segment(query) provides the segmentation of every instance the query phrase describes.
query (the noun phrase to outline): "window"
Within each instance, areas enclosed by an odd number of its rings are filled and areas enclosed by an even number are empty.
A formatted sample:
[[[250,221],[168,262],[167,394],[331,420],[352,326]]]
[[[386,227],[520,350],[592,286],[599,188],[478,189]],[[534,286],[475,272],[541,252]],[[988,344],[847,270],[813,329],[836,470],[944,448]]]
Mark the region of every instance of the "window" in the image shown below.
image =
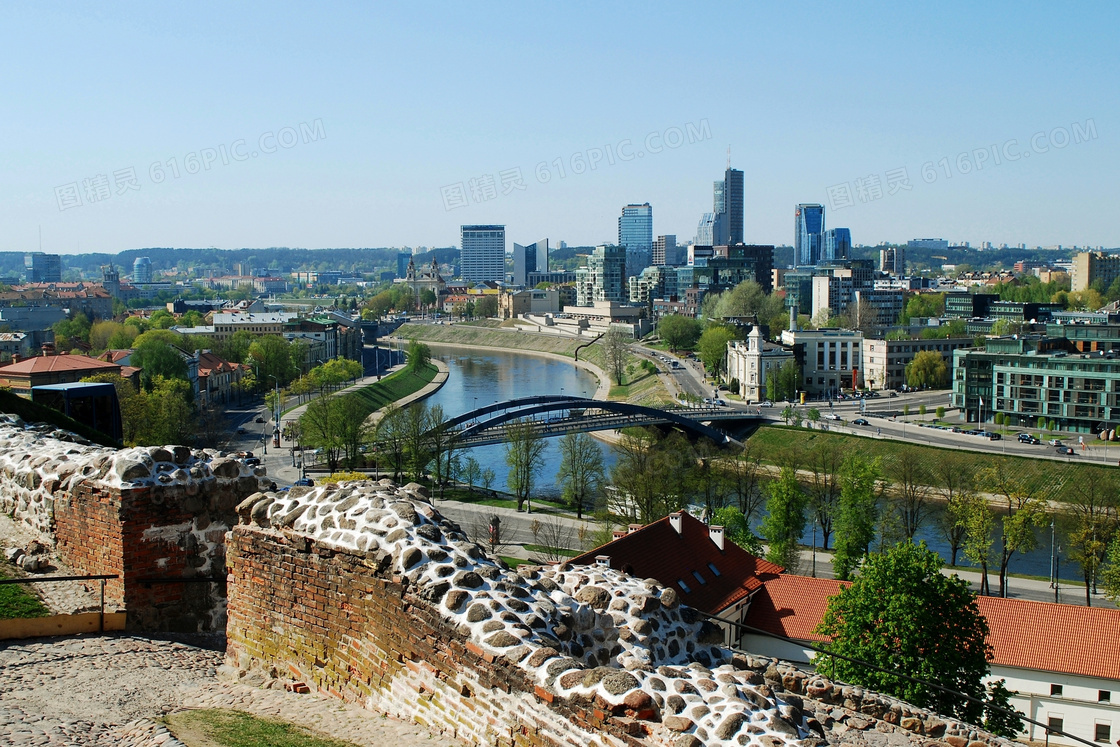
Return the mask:
[[[721,574],[717,567],[712,563],[708,563],[707,566],[712,572],[718,578]]]
[[[698,571],[692,571],[693,575],[701,585],[705,585],[706,581]]]
[[[1109,743],[1110,741],[1110,724],[1104,723],[1095,723],[1095,732],[1094,741],[1098,742]]]
[[[685,582],[683,579],[678,579],[677,583],[682,590],[686,593],[690,593],[691,589]]]
[[[1106,690],[1098,690],[1098,702],[1111,702],[1111,695],[1110,691]]]
[[[1055,735],[1064,729],[1064,720],[1062,717],[1048,716],[1047,730],[1047,734],[1051,735]]]
[[[1059,684],[1051,684],[1050,689],[1050,696],[1059,696],[1063,695],[1063,685]]]

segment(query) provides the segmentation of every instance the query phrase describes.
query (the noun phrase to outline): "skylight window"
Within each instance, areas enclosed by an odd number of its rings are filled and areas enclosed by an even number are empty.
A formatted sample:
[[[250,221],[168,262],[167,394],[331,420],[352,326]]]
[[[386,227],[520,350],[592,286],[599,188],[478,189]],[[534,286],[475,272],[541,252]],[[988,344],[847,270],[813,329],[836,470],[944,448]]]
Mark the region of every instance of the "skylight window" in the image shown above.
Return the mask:
[[[685,582],[683,579],[678,579],[677,582],[680,588],[686,593],[690,593],[691,589]]]
[[[698,571],[692,571],[693,576],[696,578],[698,582],[702,585],[706,584],[706,581]]]
[[[716,577],[720,577],[721,574],[717,567],[712,563],[708,563],[707,566]]]

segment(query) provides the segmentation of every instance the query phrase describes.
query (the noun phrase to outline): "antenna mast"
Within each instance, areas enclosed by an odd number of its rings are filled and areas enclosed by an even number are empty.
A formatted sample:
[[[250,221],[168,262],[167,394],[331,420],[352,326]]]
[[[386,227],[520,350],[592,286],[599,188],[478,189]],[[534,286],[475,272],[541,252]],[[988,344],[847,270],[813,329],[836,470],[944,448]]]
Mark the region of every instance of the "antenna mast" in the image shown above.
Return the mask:
[[[727,169],[730,169],[731,146],[729,144],[727,151]]]

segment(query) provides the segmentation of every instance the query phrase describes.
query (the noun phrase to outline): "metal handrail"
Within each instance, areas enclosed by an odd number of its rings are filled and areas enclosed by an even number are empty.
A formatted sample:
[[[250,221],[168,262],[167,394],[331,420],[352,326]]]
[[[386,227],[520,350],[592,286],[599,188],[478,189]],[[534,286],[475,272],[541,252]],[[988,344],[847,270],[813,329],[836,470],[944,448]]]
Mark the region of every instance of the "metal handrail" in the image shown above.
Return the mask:
[[[119,578],[119,574],[99,574],[97,575],[62,576],[53,576],[33,578],[9,579],[0,579],[0,585],[7,584],[24,584],[92,580],[100,580],[99,625],[99,632],[104,632],[104,623],[105,589],[106,581]]]

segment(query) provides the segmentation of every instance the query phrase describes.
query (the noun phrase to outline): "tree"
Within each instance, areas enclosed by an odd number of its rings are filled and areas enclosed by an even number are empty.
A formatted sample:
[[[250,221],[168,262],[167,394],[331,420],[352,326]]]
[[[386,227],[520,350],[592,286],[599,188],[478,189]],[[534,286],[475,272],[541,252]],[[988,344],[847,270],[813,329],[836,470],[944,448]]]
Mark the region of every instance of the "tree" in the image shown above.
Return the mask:
[[[444,487],[451,475],[456,452],[455,436],[454,432],[444,427],[446,419],[442,406],[437,404],[427,408],[427,421],[428,447],[432,456],[433,476],[439,489],[440,499],[444,494]]]
[[[828,651],[870,663],[891,673],[877,671],[860,664],[821,654],[813,658],[818,670],[824,675],[893,695],[916,705],[974,723],[980,720],[984,707],[925,685],[898,677],[903,674],[981,699],[986,695],[983,679],[988,673],[991,649],[987,642],[988,626],[966,581],[941,574],[941,558],[923,544],[905,542],[870,558],[853,583],[829,600],[825,616],[816,633],[832,638],[825,647]]]
[[[939,493],[946,503],[941,519],[941,530],[949,546],[952,566],[956,567],[958,554],[964,541],[966,513],[965,508],[974,490],[976,475],[975,462],[969,457],[954,453],[946,453],[934,462],[933,480]]]
[[[347,406],[342,398],[327,394],[318,398],[309,404],[300,419],[303,436],[307,444],[322,450],[331,472],[336,472],[344,447],[342,420],[346,415],[345,410]]]
[[[837,516],[835,522],[835,549],[832,568],[837,579],[848,580],[855,569],[866,555],[874,537],[878,512],[876,486],[879,469],[878,460],[869,460],[854,454],[846,457],[840,469],[840,491]]]
[[[556,477],[557,484],[561,487],[564,500],[576,508],[577,519],[582,519],[584,508],[593,505],[601,491],[604,480],[604,468],[602,451],[596,442],[585,433],[568,433],[559,440],[560,464]]]
[[[622,385],[623,376],[629,356],[629,338],[621,328],[613,326],[608,329],[602,340],[604,355],[610,377],[614,380],[616,385]]]
[[[432,457],[428,436],[429,419],[426,406],[422,403],[415,403],[403,409],[403,428],[405,459],[412,480],[418,482],[423,478],[424,472]]]
[[[181,379],[169,378],[158,375],[152,378],[147,410],[148,424],[148,432],[144,438],[148,445],[189,444],[193,441],[196,428],[193,394],[189,382]]]
[[[142,369],[146,388],[150,388],[150,382],[157,376],[187,380],[188,376],[188,367],[181,351],[164,340],[147,337],[152,333],[145,333],[137,338],[136,345],[130,358],[131,365]]]
[[[959,510],[964,529],[962,549],[965,556],[972,564],[980,566],[982,575],[980,592],[983,596],[990,594],[988,567],[993,543],[992,532],[995,522],[995,515],[985,498],[975,493],[969,493],[963,500]]]
[[[948,381],[948,368],[946,362],[938,351],[919,351],[905,369],[905,373],[908,385],[912,387],[937,389],[945,387]]]
[[[913,447],[905,446],[897,451],[888,474],[894,485],[893,494],[895,503],[901,519],[905,538],[912,541],[920,527],[925,521],[931,509],[932,497],[929,486],[933,481],[920,452]]]
[[[338,417],[338,434],[347,467],[353,469],[358,465],[362,455],[362,449],[371,439],[373,429],[368,421],[367,411],[356,394],[347,394],[337,398],[340,403]]]
[[[1115,603],[1120,603],[1120,533],[1111,542],[1101,574],[1105,597]]]
[[[52,326],[56,348],[60,350],[70,348],[72,340],[79,340],[85,342],[89,342],[91,327],[91,322],[85,314],[79,311],[74,313],[70,319],[64,319],[57,322]]]
[[[471,456],[467,456],[463,464],[461,472],[462,478],[466,480],[469,486],[473,488],[475,484],[480,478],[481,468],[477,460]]]
[[[430,364],[431,356],[431,349],[427,344],[419,342],[416,338],[410,340],[406,356],[408,370],[413,371],[418,371]]]
[[[377,424],[375,435],[378,451],[386,455],[393,470],[393,479],[398,481],[405,468],[406,438],[405,416],[402,410],[395,404],[390,403],[386,408]]]
[[[610,507],[615,515],[624,517],[629,521],[647,524],[681,507],[685,481],[680,477],[685,472],[688,449],[680,436],[662,439],[658,431],[652,428],[635,428],[625,430],[615,448],[617,459],[610,475],[614,489]]]
[[[838,506],[840,494],[840,482],[839,475],[843,459],[843,454],[839,445],[834,440],[827,440],[822,442],[808,454],[807,466],[812,475],[809,491],[809,504],[814,520],[821,529],[822,537],[822,547],[827,550]]]
[[[792,359],[787,359],[778,370],[778,386],[781,391],[780,398],[793,400],[797,395],[801,379],[801,371],[796,361]]]
[[[984,729],[996,735],[1009,739],[1015,739],[1024,728],[1023,714],[1011,706],[1010,698],[1013,693],[1006,688],[1004,679],[993,681],[988,687],[988,701],[984,708],[984,719],[982,725]]]
[[[1028,553],[1038,545],[1035,529],[1044,525],[1046,519],[1045,504],[1037,495],[1041,486],[1038,481],[1023,473],[1006,460],[1000,459],[994,462],[984,474],[984,481],[990,492],[1002,498],[1005,512],[1001,519],[1002,524],[999,574],[1001,598],[1006,596],[1007,572],[1010,560],[1015,552]]]
[[[1081,470],[1077,480],[1072,481],[1067,495],[1071,524],[1067,539],[1070,559],[1078,563],[1082,571],[1085,586],[1086,606],[1091,606],[1091,591],[1107,555],[1109,539],[1117,530],[1117,485],[1111,470],[1094,467],[1086,467]]]
[[[759,528],[768,545],[766,560],[784,567],[790,572],[795,572],[798,565],[799,555],[798,541],[803,533],[806,521],[805,513],[807,502],[794,470],[787,466],[781,469],[778,479],[770,483],[768,487],[767,515],[762,522]]]
[[[475,303],[474,315],[484,318],[492,318],[498,315],[499,306],[497,296],[492,294],[485,295]]]
[[[496,475],[492,468],[487,467],[482,469],[480,476],[480,481],[484,489],[490,490],[496,478]]]
[[[760,557],[765,552],[761,539],[751,532],[748,521],[739,509],[733,506],[725,506],[715,511],[711,519],[711,525],[724,527],[725,538],[729,540],[748,552]]]
[[[710,439],[700,438],[689,455],[686,467],[688,488],[695,500],[703,503],[708,516],[714,515],[715,510],[723,506],[726,499],[726,484],[722,472],[717,467],[716,461],[719,454],[718,448]],[[682,455],[690,451],[682,448]]]
[[[258,389],[265,389],[286,386],[297,374],[297,370],[291,359],[289,345],[283,338],[277,335],[263,335],[249,345],[246,362],[256,370]]]
[[[536,479],[542,469],[544,460],[545,442],[531,422],[520,420],[509,424],[506,429],[505,460],[510,469],[507,479],[507,484],[516,497],[518,511],[523,510],[525,503],[531,499]]]
[[[761,486],[761,457],[752,441],[748,439],[743,445],[741,451],[723,463],[727,485],[739,511],[749,525],[765,502]]]
[[[698,320],[678,314],[662,316],[657,325],[657,333],[669,346],[670,350],[675,351],[683,349],[691,349],[697,342],[701,333],[701,324]]]
[[[730,341],[737,339],[737,334],[733,328],[720,324],[711,324],[702,334],[697,345],[700,358],[705,367],[710,370],[713,376],[718,380],[726,364],[726,358],[727,346]]]

